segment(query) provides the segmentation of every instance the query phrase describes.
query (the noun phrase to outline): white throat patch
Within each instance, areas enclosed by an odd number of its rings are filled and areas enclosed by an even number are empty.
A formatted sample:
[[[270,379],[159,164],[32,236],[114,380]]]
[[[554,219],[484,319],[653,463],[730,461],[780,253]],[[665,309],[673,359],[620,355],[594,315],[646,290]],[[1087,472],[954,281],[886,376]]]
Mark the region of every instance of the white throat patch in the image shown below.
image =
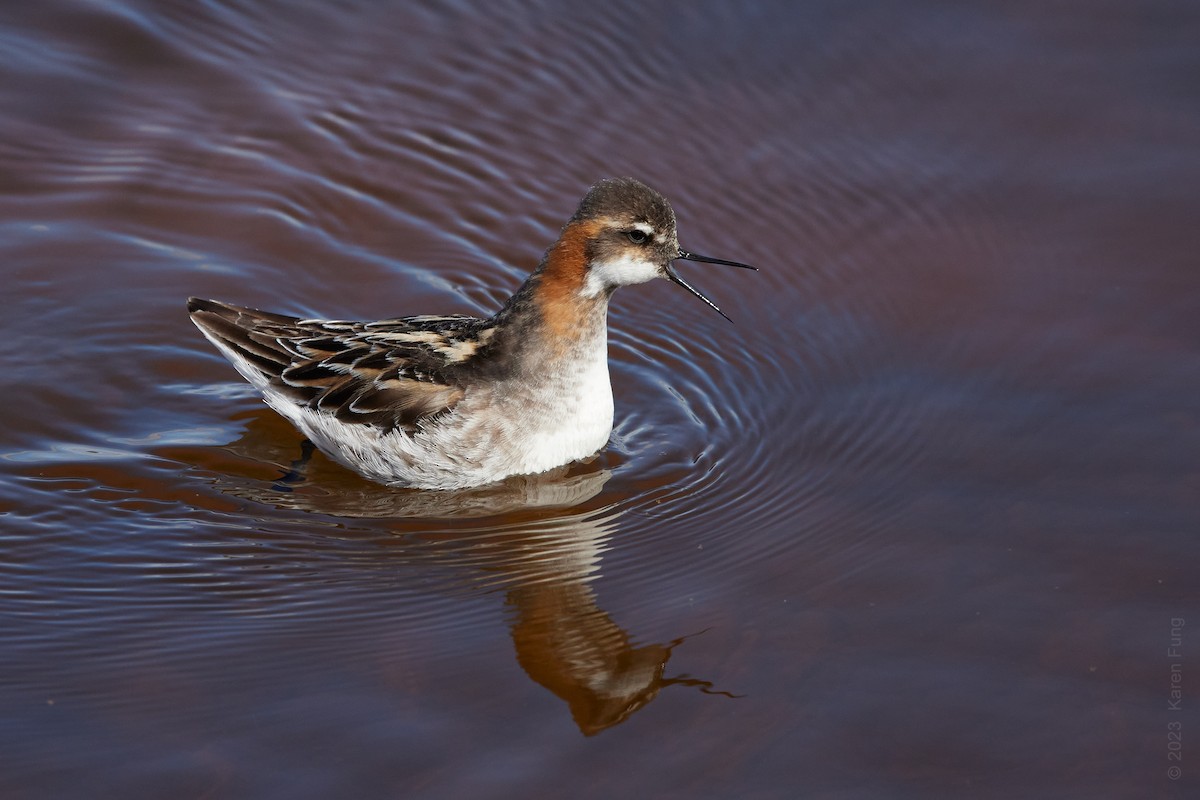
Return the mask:
[[[582,292],[585,297],[595,297],[609,289],[619,286],[643,283],[662,276],[661,266],[652,262],[628,256],[624,256],[616,260],[592,262]]]

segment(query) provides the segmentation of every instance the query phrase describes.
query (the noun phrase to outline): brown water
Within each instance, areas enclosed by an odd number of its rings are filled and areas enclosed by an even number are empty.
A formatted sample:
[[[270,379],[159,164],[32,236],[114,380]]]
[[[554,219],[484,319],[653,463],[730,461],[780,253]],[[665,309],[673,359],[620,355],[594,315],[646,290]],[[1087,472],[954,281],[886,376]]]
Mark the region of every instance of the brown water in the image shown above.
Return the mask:
[[[0,10],[0,253],[5,411],[0,429],[0,796],[6,798],[729,797],[1200,797],[1200,646],[1200,10],[1191,2],[694,4],[473,4],[94,2],[55,0]],[[644,179],[674,201],[684,247],[761,265],[762,273],[682,266],[737,322],[735,327],[665,282],[620,291],[610,315],[618,425],[609,448],[590,464],[477,492],[442,494],[381,489],[320,458],[290,476],[301,438],[259,402],[185,318],[183,299],[192,294],[304,315],[359,318],[493,310],[535,264],[592,180],[624,173]],[[1184,681],[1183,711],[1169,711],[1172,675]]]

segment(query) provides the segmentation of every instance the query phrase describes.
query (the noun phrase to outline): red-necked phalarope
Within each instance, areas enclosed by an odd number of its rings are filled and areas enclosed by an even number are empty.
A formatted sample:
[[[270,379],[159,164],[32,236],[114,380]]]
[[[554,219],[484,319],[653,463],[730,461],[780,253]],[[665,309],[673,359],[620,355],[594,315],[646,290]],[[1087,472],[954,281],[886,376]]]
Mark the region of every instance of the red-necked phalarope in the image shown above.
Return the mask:
[[[607,443],[613,424],[613,399],[608,370],[606,317],[610,296],[617,287],[667,277],[725,316],[708,298],[682,280],[670,265],[676,258],[753,269],[745,264],[697,255],[679,248],[674,211],[662,196],[640,182],[628,178],[604,180],[592,187],[533,273],[497,314],[487,320],[461,316],[414,316],[371,322],[302,319],[196,298],[187,302],[192,321],[274,408],[332,458],[374,480],[391,485],[438,489],[464,488],[495,482],[511,475],[539,473],[593,454]]]

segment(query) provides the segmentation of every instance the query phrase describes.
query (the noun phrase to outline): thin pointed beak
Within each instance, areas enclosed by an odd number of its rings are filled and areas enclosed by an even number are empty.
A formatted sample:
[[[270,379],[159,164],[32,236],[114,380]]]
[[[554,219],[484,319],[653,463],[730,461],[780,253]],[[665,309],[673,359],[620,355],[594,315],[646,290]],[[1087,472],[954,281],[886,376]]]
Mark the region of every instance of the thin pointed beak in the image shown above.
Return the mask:
[[[684,281],[674,270],[669,264],[665,270],[668,280],[680,286],[701,300],[723,317],[732,323],[733,321],[710,300],[704,295]]]
[[[715,258],[705,256],[688,252],[681,249],[678,256],[679,259],[730,266],[740,268],[758,271],[758,268],[747,264]]]
[[[687,283],[678,275],[669,263],[665,269],[668,280],[680,286],[701,300],[732,324],[732,319],[727,315],[707,297]],[[703,256],[681,250],[680,249],[678,259],[729,266],[757,271],[757,268],[746,264]]]

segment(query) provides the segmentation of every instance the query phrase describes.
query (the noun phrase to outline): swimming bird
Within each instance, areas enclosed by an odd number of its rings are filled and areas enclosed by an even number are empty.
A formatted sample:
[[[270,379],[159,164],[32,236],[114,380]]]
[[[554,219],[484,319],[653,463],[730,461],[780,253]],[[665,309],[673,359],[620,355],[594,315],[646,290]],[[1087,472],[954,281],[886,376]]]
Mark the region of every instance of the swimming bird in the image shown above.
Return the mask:
[[[724,315],[714,303],[679,277],[671,262],[682,259],[756,270],[747,264],[698,255],[679,248],[674,211],[662,195],[637,180],[605,179],[591,187],[534,272],[492,318],[422,315],[367,322],[297,318],[210,300],[189,298],[190,318],[274,410],[289,420],[327,456],[373,480],[389,485],[434,489],[459,489],[492,483],[513,475],[539,473],[594,454],[607,443],[613,426],[614,408],[607,355],[607,310],[612,293],[619,287],[666,277]]]

